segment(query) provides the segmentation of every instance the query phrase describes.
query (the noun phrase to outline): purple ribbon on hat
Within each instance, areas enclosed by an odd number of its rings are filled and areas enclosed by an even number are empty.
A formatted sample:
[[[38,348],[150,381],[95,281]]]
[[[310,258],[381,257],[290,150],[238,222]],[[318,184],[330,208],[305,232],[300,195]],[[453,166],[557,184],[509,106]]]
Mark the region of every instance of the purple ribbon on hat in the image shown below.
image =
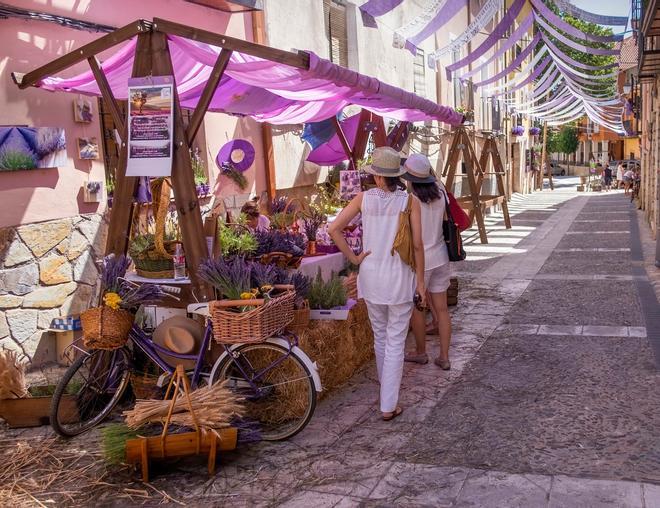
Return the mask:
[[[222,146],[216,157],[216,163],[220,169],[230,164],[235,170],[242,172],[246,171],[253,163],[255,159],[255,150],[253,145],[248,141],[244,139],[235,139],[237,140],[232,140]],[[237,161],[232,158],[233,154],[236,150],[243,152],[243,158]]]

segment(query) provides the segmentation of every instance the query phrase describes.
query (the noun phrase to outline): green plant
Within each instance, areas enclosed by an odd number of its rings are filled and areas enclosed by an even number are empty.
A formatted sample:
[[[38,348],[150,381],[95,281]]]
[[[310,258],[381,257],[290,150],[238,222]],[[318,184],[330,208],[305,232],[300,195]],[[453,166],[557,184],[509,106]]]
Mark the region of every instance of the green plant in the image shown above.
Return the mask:
[[[135,430],[131,430],[126,424],[120,423],[114,423],[108,425],[101,430],[103,441],[103,451],[105,459],[109,464],[118,465],[125,462],[126,444],[127,440],[136,438],[139,433]]]
[[[247,255],[253,254],[257,249],[258,244],[256,239],[250,232],[243,228],[235,228],[220,222],[218,229],[218,241],[220,246],[221,252],[223,256]]]
[[[147,253],[155,248],[155,242],[154,235],[150,233],[137,235],[130,241],[129,246],[129,255],[133,258],[140,258],[146,255]]]
[[[342,282],[338,275],[333,272],[331,277],[327,282],[323,280],[320,268],[317,274],[310,286],[308,296],[311,309],[329,309],[345,305],[347,301],[347,294]]]
[[[252,268],[252,264],[241,257],[236,257],[229,260],[221,258],[215,259],[207,259],[200,264],[198,272],[200,278],[210,284],[218,290],[222,297],[231,300],[248,299],[253,297],[251,284]]]
[[[191,163],[194,177],[195,184],[202,184],[207,183],[208,179],[207,177],[203,160],[202,160],[199,148],[195,148],[194,150],[190,150]]]
[[[37,163],[36,156],[31,153],[26,153],[21,151],[8,149],[0,152],[0,169],[3,169],[11,171],[20,170],[27,170],[37,168]]]
[[[287,229],[293,225],[294,219],[294,214],[292,213],[276,212],[271,217],[271,229]]]

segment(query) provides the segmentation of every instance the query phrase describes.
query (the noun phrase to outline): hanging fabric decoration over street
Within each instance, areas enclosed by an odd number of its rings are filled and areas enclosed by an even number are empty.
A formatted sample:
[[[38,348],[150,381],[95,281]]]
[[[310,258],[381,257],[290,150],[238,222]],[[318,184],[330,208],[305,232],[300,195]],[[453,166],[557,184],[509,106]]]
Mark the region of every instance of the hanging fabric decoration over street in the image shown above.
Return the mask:
[[[623,39],[623,34],[607,35],[596,35],[584,32],[571,25],[553,12],[550,8],[545,5],[542,0],[530,0],[531,3],[535,10],[550,23],[567,34],[571,36],[591,42],[606,43],[619,41]]]
[[[415,54],[417,46],[426,39],[434,34],[448,22],[461,10],[466,6],[468,0],[432,0],[424,12],[407,24],[394,31],[393,46],[399,48],[405,48]]]
[[[469,42],[489,23],[490,23],[496,14],[504,4],[504,0],[488,0],[472,22],[461,35],[448,45],[433,52],[428,57],[428,65],[432,68],[437,68],[436,62],[443,56],[456,50]]]
[[[540,16],[536,15],[534,17],[536,22],[544,29],[549,32],[552,36],[573,49],[586,53],[607,56],[614,56],[619,54],[619,50],[600,48],[596,48],[579,43],[567,37],[559,32]]]
[[[377,28],[376,17],[386,14],[391,11],[403,2],[403,0],[369,0],[359,7],[361,14],[363,25],[372,28]]]
[[[446,68],[447,79],[451,81],[453,72],[472,63],[483,55],[488,51],[495,46],[499,39],[503,37],[512,26],[515,20],[521,11],[527,0],[515,0],[514,4],[507,10],[499,24],[495,28],[476,50],[459,61],[451,65]]]
[[[522,63],[531,53],[541,39],[541,34],[537,33],[532,40],[505,69],[489,78],[485,80],[473,83],[474,87],[484,86],[494,82],[509,74],[519,67]]]
[[[577,19],[587,22],[607,26],[627,26],[628,22],[628,17],[612,16],[601,15],[584,10],[571,4],[569,0],[554,0],[555,5],[562,11]]]

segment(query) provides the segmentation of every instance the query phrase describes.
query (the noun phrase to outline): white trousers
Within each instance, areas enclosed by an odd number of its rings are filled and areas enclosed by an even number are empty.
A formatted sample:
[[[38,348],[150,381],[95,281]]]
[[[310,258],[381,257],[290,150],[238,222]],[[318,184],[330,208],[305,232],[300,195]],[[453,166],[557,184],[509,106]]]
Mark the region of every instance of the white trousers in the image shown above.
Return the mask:
[[[382,412],[393,412],[397,406],[403,369],[405,344],[413,307],[413,302],[403,304],[391,305],[376,304],[366,301],[367,307],[374,335],[374,345],[380,388],[380,408]]]

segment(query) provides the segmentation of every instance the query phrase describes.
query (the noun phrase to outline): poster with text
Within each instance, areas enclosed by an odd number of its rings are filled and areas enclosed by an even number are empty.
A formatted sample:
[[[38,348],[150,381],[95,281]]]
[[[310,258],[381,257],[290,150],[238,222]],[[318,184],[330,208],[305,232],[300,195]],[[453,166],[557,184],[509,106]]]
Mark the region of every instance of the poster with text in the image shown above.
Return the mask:
[[[341,199],[349,201],[355,197],[361,190],[360,176],[358,171],[348,170],[342,170],[340,173],[340,193]]]
[[[173,76],[156,76],[144,78],[130,78],[128,84],[128,111],[129,115],[127,176],[170,176],[172,167],[173,119]]]

